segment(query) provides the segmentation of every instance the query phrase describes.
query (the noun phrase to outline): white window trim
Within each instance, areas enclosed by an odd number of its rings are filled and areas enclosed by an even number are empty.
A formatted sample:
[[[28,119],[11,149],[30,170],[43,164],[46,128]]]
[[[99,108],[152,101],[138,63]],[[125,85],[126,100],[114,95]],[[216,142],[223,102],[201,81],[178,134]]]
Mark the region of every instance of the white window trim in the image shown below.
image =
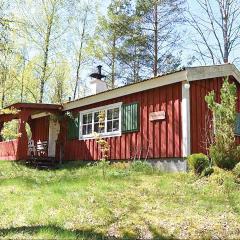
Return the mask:
[[[79,119],[80,119],[79,126],[79,140],[94,139],[94,135],[92,134],[86,135],[82,135],[83,117],[83,115],[87,114],[92,113],[92,125],[94,128],[94,112],[104,110],[104,111],[115,108],[119,108],[119,130],[114,132],[108,132],[110,133],[104,132],[106,133],[100,133],[101,137],[104,137],[102,138],[121,136],[122,132],[121,125],[121,114],[122,116],[121,110],[122,102],[118,102],[118,103],[107,105],[99,107],[86,110],[80,112]],[[105,130],[106,128],[107,121],[106,120],[107,116],[105,116]]]

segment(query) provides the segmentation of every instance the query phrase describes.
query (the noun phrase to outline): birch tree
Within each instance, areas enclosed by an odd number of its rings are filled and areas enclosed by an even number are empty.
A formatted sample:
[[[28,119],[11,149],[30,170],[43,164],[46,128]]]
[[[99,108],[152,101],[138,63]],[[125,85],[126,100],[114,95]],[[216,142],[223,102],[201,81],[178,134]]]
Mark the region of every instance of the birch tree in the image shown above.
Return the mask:
[[[71,60],[73,76],[72,78],[73,80],[73,91],[72,95],[73,99],[80,97],[80,90],[85,84],[83,79],[81,79],[81,74],[83,69],[89,62],[89,56],[86,50],[86,47],[91,37],[91,33],[94,28],[93,21],[94,17],[93,12],[95,9],[95,4],[89,0],[83,1],[76,1],[72,0],[69,12],[71,15],[71,21],[69,30],[69,34],[72,36],[68,40],[70,45],[70,49],[71,53],[70,54],[72,58]]]
[[[193,12],[189,6],[187,17],[188,24],[193,28],[192,40],[197,59],[201,64],[210,64],[208,63],[217,64],[235,62],[239,61],[239,55],[234,56],[234,51],[238,49],[240,45],[240,0],[214,0],[210,1],[206,0],[195,0],[197,4],[197,11]]]
[[[64,34],[67,27],[64,28],[63,22],[61,18],[64,16],[63,1],[61,0],[38,0],[27,5],[19,4],[27,10],[23,10],[23,17],[21,20],[25,23],[21,26],[24,27],[25,34],[23,37],[27,37],[35,49],[34,50],[41,60],[40,61],[37,66],[37,73],[39,80],[39,98],[38,102],[42,103],[44,99],[45,87],[48,80],[51,76],[54,70],[51,67],[52,61],[58,50],[60,37]]]

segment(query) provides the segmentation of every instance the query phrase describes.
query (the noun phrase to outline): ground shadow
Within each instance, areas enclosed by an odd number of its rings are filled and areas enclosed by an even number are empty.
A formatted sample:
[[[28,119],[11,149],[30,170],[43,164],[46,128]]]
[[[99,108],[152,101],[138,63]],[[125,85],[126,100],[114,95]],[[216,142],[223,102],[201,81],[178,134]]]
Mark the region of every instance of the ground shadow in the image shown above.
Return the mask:
[[[53,225],[38,225],[34,226],[30,226],[14,227],[0,229],[0,238],[3,237],[10,237],[9,235],[21,233],[29,234],[31,235],[41,233],[42,231],[46,231],[51,233],[52,235],[53,233],[54,238],[59,238],[63,239],[64,237],[70,239],[74,239],[99,240],[108,239],[125,240],[130,239],[128,240],[136,239],[136,236],[127,236],[127,235],[120,238],[107,236],[100,233],[98,233],[93,230],[81,230],[77,229],[75,230],[71,230],[65,229],[61,227]],[[153,235],[153,239],[166,240],[174,239],[173,238],[160,235],[154,231]]]

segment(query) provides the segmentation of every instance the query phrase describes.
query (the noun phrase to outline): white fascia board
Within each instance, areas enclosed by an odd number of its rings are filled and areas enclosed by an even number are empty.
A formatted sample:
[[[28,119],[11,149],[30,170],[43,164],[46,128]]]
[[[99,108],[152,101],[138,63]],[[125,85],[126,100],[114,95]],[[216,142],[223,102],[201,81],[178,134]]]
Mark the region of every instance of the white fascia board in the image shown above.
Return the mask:
[[[65,111],[84,106],[111,99],[128,95],[135,93],[140,92],[151,89],[179,82],[186,80],[186,71],[184,70],[182,71],[181,71],[163,76],[161,76],[144,81],[134,84],[114,89],[114,90],[103,92],[96,95],[91,96],[80,99],[76,101],[70,102],[63,104],[63,111]]]
[[[40,113],[31,115],[31,119],[35,119],[45,117],[51,115],[49,112],[44,112]]]

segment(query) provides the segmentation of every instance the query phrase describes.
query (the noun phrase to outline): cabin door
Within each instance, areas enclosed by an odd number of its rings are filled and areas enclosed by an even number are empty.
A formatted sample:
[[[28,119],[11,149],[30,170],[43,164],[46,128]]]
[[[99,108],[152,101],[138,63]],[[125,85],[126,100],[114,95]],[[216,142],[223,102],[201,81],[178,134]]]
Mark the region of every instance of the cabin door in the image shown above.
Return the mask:
[[[58,138],[59,130],[60,132],[60,127],[59,122],[50,118],[49,121],[49,133],[48,150],[48,156],[51,157],[55,157],[56,153],[56,142]]]

